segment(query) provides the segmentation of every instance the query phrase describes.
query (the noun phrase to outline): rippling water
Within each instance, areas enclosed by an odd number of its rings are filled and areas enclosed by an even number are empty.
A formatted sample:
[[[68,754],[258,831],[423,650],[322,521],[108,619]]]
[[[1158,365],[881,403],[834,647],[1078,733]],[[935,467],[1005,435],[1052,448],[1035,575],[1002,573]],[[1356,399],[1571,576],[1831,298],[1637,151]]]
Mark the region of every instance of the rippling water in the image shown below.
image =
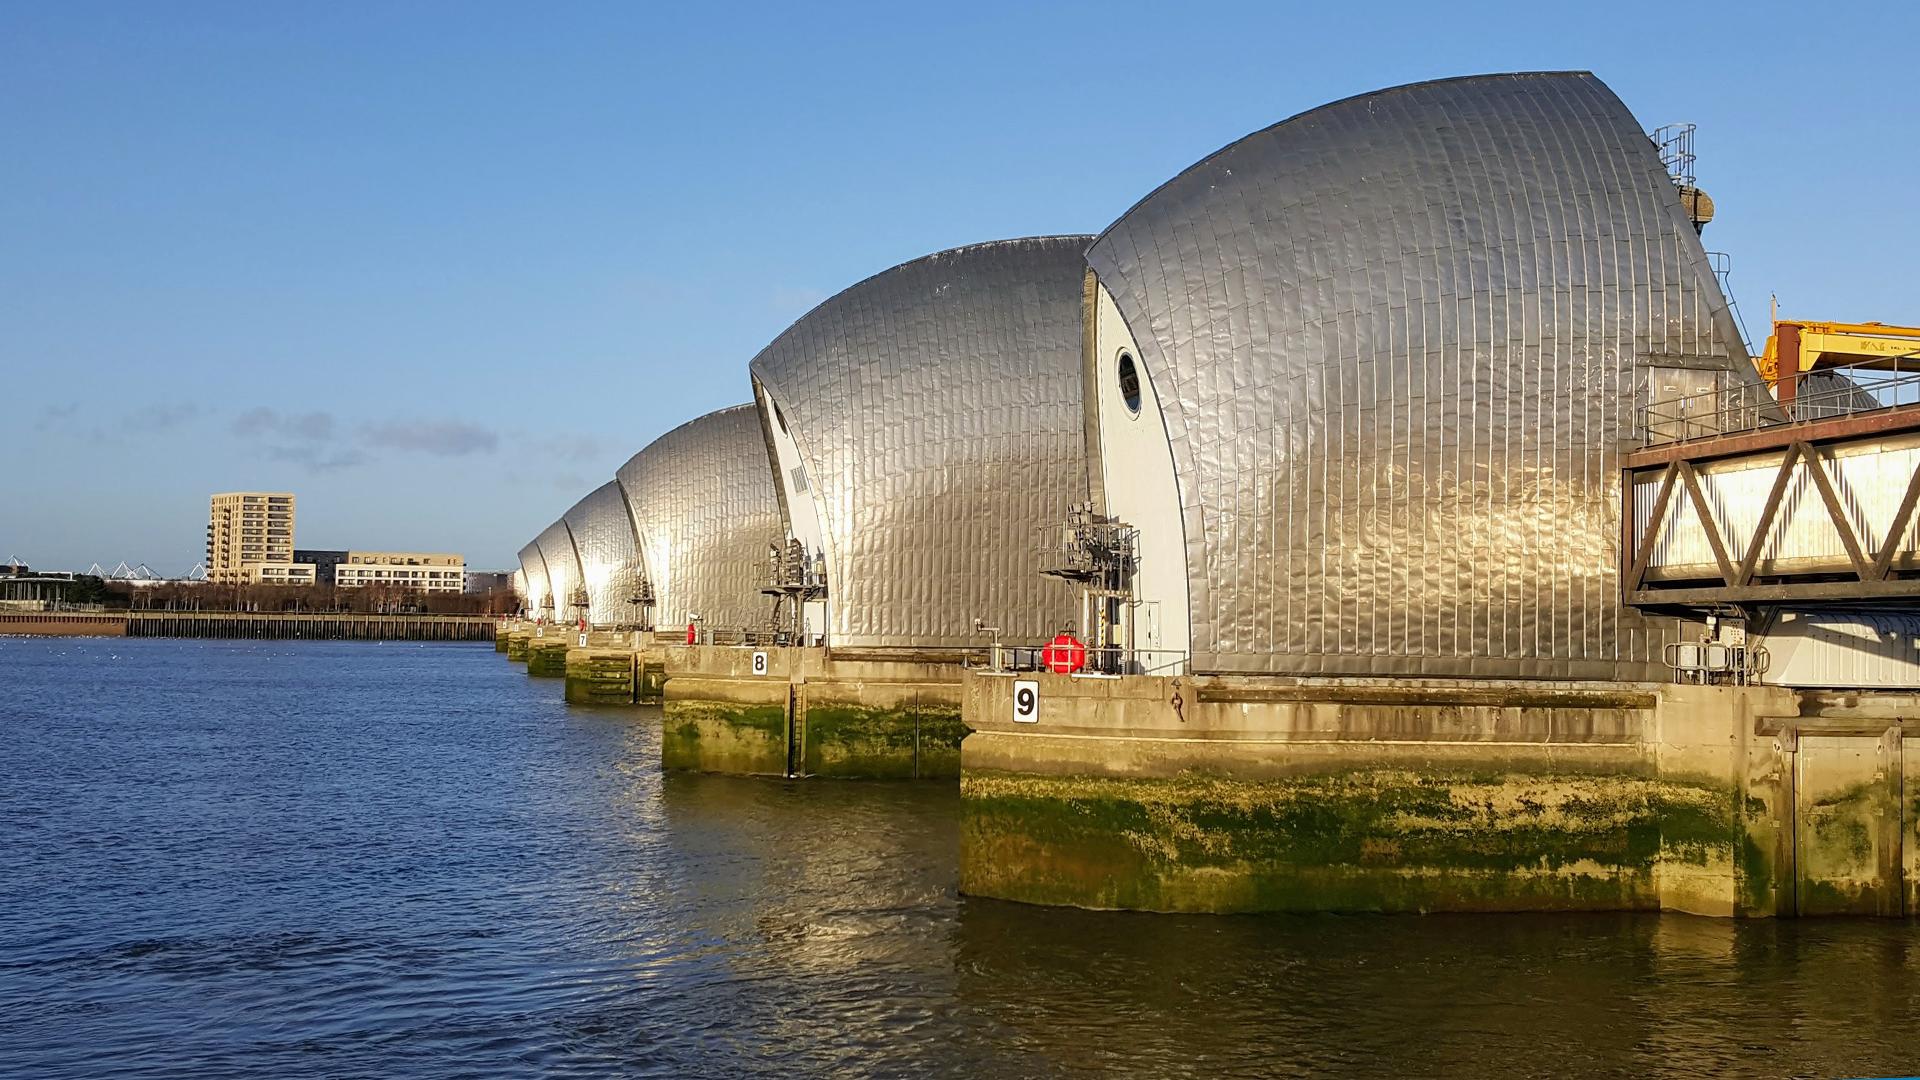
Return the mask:
[[[1920,932],[1903,922],[1730,922],[1667,916],[1180,918],[1038,909],[956,897],[957,795],[945,785],[759,781],[660,774],[657,711],[566,709],[557,681],[533,681],[486,646],[0,639],[0,1076],[876,1075],[1858,1075],[1920,1068]]]

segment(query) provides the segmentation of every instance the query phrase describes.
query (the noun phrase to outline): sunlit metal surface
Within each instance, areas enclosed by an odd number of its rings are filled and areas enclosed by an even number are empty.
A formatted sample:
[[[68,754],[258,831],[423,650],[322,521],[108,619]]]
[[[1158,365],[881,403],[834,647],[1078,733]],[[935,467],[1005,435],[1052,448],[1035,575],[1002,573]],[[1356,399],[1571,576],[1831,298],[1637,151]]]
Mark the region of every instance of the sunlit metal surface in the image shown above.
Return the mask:
[[[752,377],[780,409],[762,422],[787,426],[804,461],[807,491],[820,516],[828,569],[829,638],[834,644],[871,647],[979,645],[975,617],[1002,628],[1009,638],[1044,638],[1074,617],[1078,597],[1067,585],[1040,575],[1064,512],[1087,497],[1080,377],[1080,311],[1088,236],[1001,241],[953,249],[898,266],[850,287],[799,320],[751,361]]]
[[[524,569],[514,569],[511,575],[511,587],[514,595],[524,608],[527,601],[528,593],[527,577]]]
[[[643,561],[656,597],[656,619],[661,626],[683,625],[696,613],[710,630],[764,629],[772,606],[760,594],[768,540],[779,531],[779,519],[763,437],[752,405],[740,405],[700,417],[660,436],[617,470],[638,532]]]
[[[1718,385],[1745,381],[1762,394],[1699,239],[1645,130],[1604,84],[1587,73],[1481,76],[1379,91],[1316,109],[1236,142],[1176,177],[1132,209],[1092,245],[1087,258],[1136,337],[1166,414],[1185,521],[1195,670],[1605,678],[1657,675],[1661,631],[1620,605],[1620,454],[1655,367],[1703,368]]]
[[[521,549],[519,556],[524,586],[524,602],[526,611],[532,615],[551,614],[550,587],[545,562],[536,540]]]
[[[554,619],[569,622],[583,614],[573,603],[575,589],[580,585],[582,578],[578,556],[570,532],[562,519],[554,523],[541,533],[536,541],[547,571],[550,606]]]
[[[588,620],[595,625],[636,625],[640,610],[633,602],[642,574],[632,520],[618,483],[610,480],[573,506],[562,518],[572,537],[589,600]]]

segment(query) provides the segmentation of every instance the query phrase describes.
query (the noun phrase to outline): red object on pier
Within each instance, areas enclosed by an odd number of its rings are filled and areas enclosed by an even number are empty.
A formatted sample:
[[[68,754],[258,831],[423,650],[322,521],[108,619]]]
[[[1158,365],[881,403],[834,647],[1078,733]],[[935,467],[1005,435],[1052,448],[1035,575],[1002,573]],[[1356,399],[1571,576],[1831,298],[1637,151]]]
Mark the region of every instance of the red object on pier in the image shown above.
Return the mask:
[[[1084,644],[1070,634],[1063,633],[1056,636],[1042,651],[1042,664],[1048,671],[1059,674],[1069,674],[1084,669],[1087,657],[1087,650]]]
[[[695,623],[690,621],[687,628],[686,645],[692,645],[696,644],[696,627]]]

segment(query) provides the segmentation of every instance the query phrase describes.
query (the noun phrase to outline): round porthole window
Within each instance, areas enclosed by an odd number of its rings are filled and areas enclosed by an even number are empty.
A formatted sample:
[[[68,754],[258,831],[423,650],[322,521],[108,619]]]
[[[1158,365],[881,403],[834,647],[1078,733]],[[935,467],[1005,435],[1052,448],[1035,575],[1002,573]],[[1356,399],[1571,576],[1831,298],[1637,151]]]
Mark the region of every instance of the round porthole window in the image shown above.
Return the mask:
[[[1140,379],[1135,359],[1129,351],[1121,351],[1118,357],[1117,368],[1119,386],[1123,402],[1131,415],[1138,416],[1142,401]]]

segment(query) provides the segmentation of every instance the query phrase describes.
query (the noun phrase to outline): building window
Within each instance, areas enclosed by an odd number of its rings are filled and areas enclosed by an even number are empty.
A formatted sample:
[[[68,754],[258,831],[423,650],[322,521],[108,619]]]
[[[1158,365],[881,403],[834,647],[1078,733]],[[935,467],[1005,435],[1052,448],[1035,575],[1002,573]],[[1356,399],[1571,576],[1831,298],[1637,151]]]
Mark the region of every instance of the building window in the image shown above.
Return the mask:
[[[1138,416],[1141,408],[1142,398],[1140,380],[1135,360],[1130,352],[1122,350],[1118,358],[1118,376],[1120,391],[1124,404],[1131,415]]]

